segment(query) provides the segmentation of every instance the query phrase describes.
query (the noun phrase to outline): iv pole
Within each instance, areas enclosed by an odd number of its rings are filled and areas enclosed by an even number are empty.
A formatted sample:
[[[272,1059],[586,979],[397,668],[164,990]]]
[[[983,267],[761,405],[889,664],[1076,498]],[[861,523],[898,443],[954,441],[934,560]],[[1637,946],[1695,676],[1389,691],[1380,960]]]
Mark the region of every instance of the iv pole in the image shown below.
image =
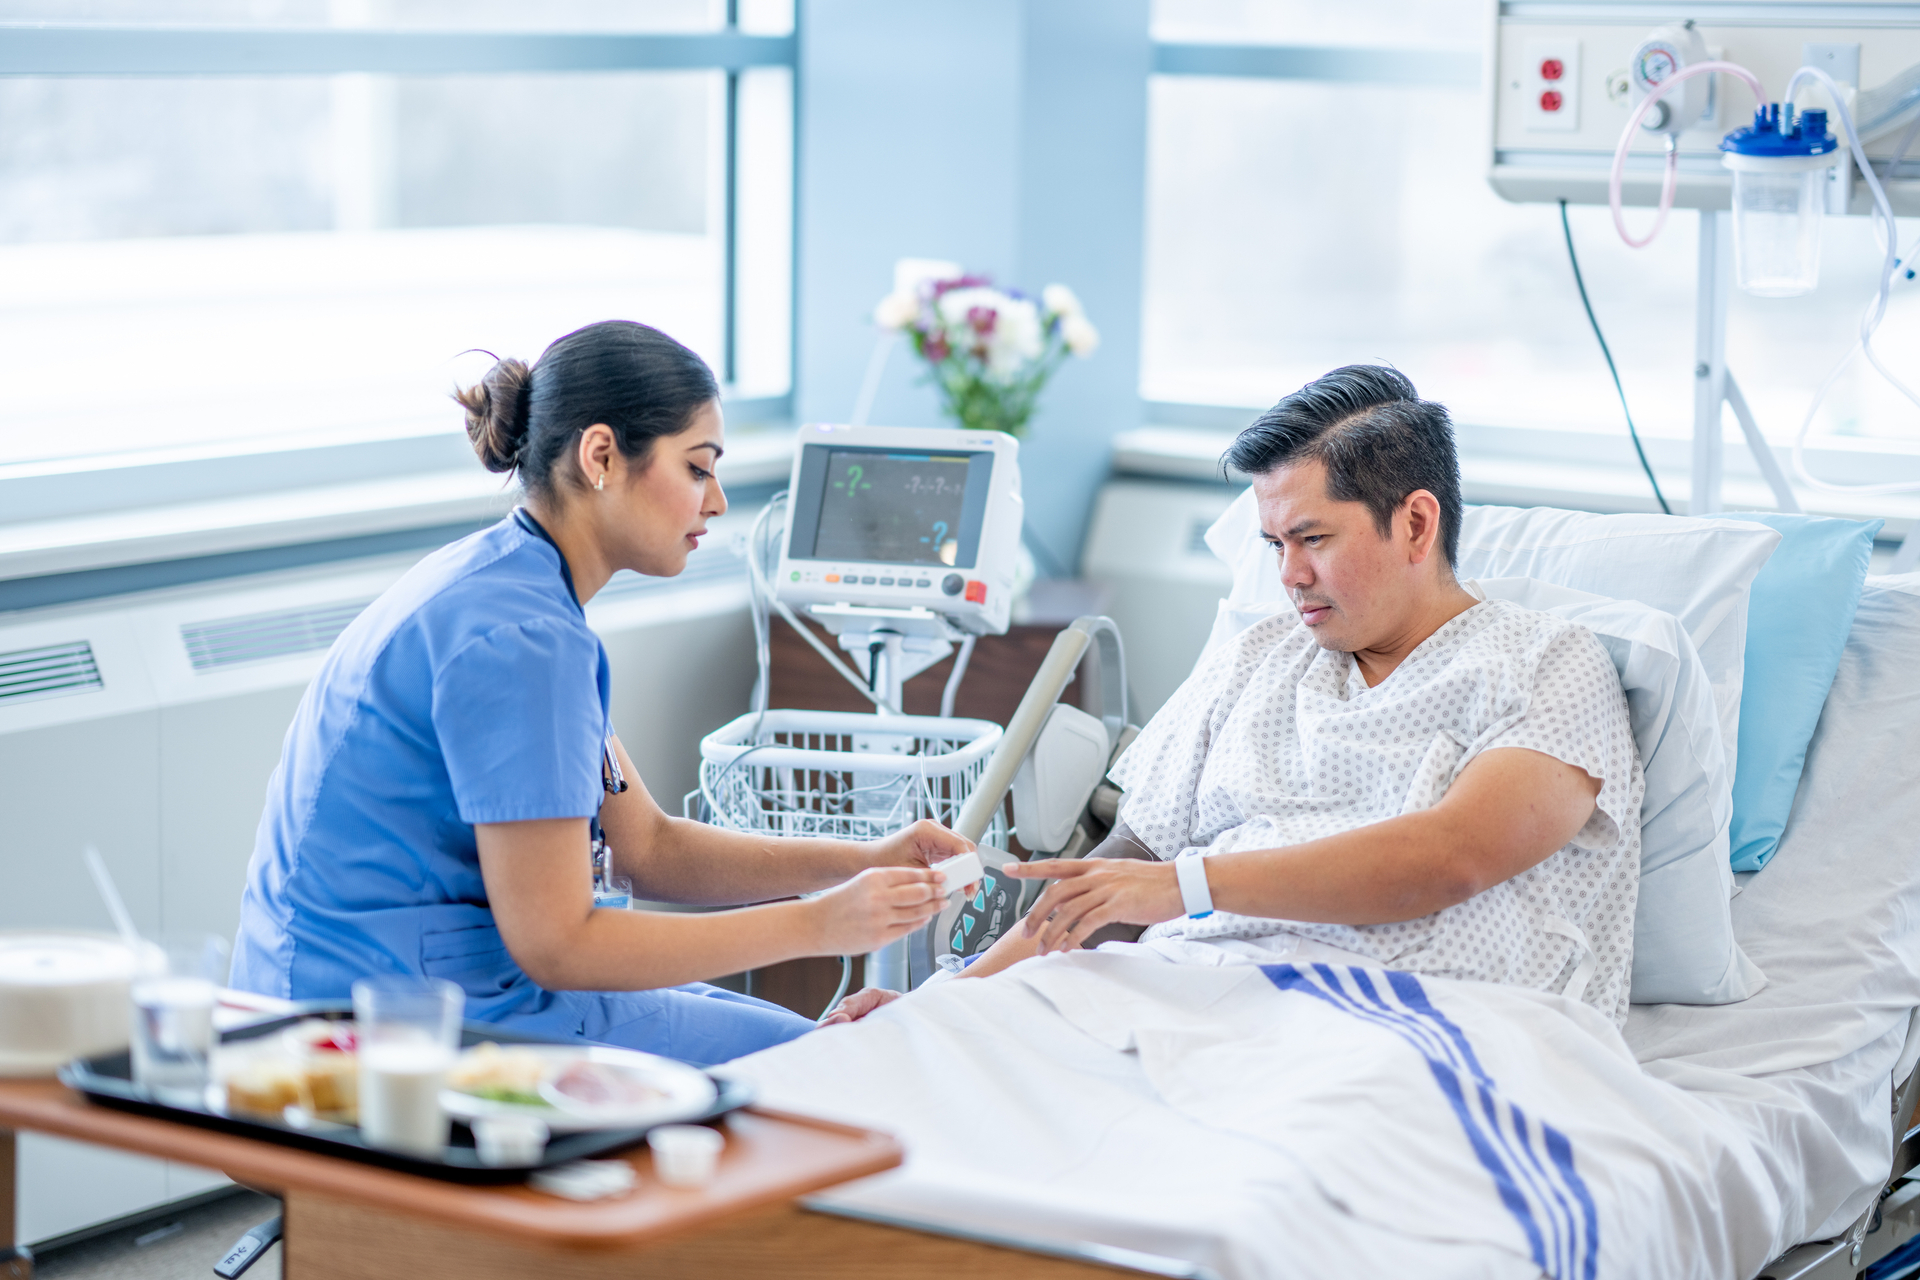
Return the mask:
[[[1724,510],[1722,495],[1724,465],[1723,406],[1731,407],[1756,464],[1773,492],[1776,505],[1781,512],[1800,514],[1802,510],[1776,454],[1761,434],[1748,403],[1726,365],[1726,332],[1732,260],[1731,212],[1724,210],[1701,210],[1699,216],[1694,417],[1689,515],[1710,515]]]

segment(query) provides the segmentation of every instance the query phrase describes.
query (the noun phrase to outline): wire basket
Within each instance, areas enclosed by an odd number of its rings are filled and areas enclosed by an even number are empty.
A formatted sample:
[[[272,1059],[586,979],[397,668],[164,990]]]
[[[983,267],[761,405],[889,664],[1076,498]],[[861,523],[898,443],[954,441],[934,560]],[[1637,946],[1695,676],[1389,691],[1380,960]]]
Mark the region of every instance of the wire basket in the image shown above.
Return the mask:
[[[950,826],[980,779],[1003,731],[986,720],[797,710],[770,710],[744,715],[707,735],[701,742],[700,788],[686,797],[687,814],[733,830],[792,836],[818,836],[862,840],[882,837],[926,817]],[[1000,833],[1004,823],[996,816],[990,835]]]

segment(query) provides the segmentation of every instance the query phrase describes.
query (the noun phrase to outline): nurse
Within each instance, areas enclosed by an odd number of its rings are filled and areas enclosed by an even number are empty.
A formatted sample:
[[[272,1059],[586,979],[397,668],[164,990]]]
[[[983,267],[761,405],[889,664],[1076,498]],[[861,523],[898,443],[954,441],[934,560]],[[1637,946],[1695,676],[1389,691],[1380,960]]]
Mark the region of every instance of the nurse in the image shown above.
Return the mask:
[[[339,636],[299,707],[270,786],[245,889],[232,981],[239,988],[292,999],[345,998],[354,979],[377,973],[449,978],[465,989],[467,1016],[548,1038],[609,1042],[702,1063],[721,1062],[798,1036],[814,1024],[784,1009],[695,981],[802,956],[867,953],[927,922],[943,902],[929,864],[972,847],[954,833],[927,821],[875,843],[749,836],[667,816],[647,793],[609,722],[609,661],[581,608],[619,569],[673,577],[726,501],[715,473],[725,445],[716,382],[704,362],[671,338],[641,324],[605,321],[560,337],[533,366],[501,359],[478,385],[457,393],[476,452],[491,471],[517,473],[527,502],[499,523],[425,557]],[[612,868],[649,900],[702,905],[765,903],[724,912],[676,913],[594,908],[592,858],[602,836]]]

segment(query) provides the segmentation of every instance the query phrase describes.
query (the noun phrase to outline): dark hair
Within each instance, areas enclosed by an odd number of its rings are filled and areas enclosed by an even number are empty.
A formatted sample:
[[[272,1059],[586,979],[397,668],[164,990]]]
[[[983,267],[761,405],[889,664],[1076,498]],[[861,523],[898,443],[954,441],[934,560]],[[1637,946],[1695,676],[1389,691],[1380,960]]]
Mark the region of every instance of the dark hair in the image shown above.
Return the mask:
[[[699,407],[718,398],[719,388],[708,366],[691,350],[654,328],[627,321],[604,321],[575,330],[552,343],[531,368],[520,359],[499,359],[479,383],[452,393],[465,410],[468,435],[484,467],[493,472],[518,471],[524,488],[544,498],[554,496],[554,468],[588,426],[602,422],[611,428],[624,457],[643,462],[654,439],[684,431]]]
[[[1462,506],[1458,461],[1450,417],[1442,405],[1420,400],[1411,382],[1396,370],[1383,366],[1351,365],[1333,371],[1285,397],[1239,434],[1222,460],[1247,475],[1260,474],[1303,460],[1319,460],[1326,468],[1329,497],[1366,504],[1382,537],[1389,535],[1394,514],[1413,491],[1425,489],[1440,503],[1440,538],[1449,566],[1456,565]]]

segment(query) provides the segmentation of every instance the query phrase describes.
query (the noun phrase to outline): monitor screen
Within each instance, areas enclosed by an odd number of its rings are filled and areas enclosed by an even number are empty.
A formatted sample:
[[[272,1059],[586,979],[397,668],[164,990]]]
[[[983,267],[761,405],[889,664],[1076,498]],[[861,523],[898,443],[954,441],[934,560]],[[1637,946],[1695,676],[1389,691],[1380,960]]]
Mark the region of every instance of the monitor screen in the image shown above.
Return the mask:
[[[974,565],[993,460],[992,453],[926,451],[809,445],[803,454],[801,487],[789,555],[799,558],[968,568]]]

